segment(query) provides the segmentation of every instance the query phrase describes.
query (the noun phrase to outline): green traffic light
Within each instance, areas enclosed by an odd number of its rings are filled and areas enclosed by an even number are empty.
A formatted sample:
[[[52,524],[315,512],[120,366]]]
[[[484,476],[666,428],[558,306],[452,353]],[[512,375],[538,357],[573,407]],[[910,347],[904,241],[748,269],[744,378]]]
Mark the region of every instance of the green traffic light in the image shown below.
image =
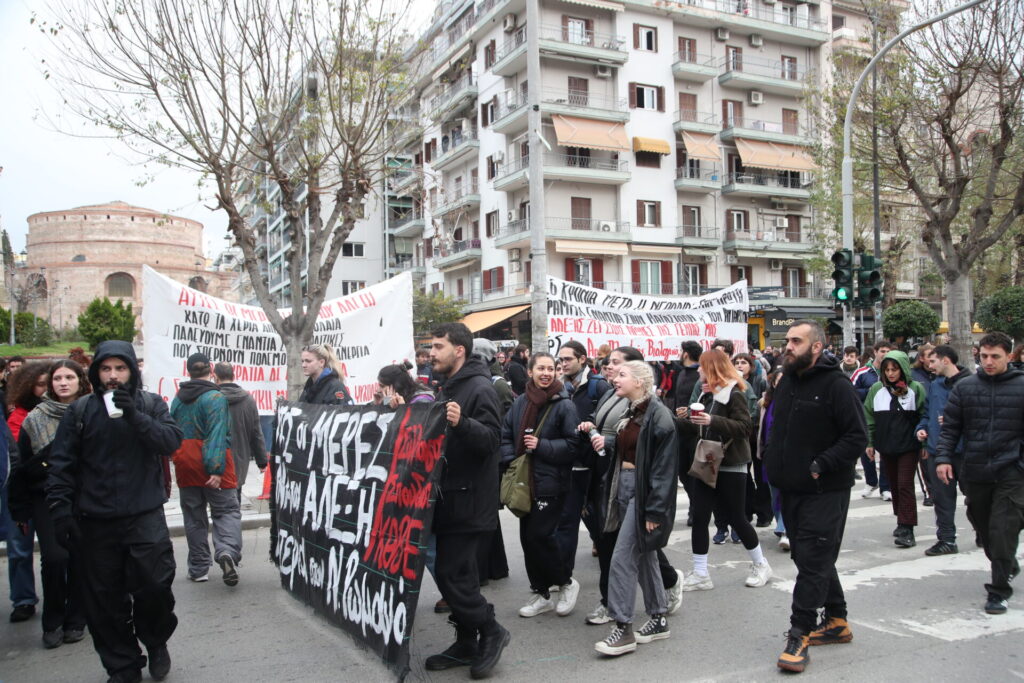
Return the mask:
[[[848,301],[850,298],[850,290],[844,287],[840,287],[835,289],[833,293],[833,297],[837,300],[842,301]]]

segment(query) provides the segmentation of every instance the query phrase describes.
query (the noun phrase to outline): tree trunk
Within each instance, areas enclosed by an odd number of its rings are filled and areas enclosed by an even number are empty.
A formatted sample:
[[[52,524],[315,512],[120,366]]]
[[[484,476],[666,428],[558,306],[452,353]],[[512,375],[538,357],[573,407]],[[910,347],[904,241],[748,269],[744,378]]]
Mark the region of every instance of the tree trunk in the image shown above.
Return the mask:
[[[300,334],[291,332],[287,335],[282,337],[287,355],[287,388],[289,401],[297,401],[303,388],[304,380],[301,367],[301,352],[304,345]]]
[[[973,312],[970,281],[968,274],[960,273],[952,280],[945,280],[947,305],[948,309],[949,343],[958,353],[960,360],[960,364],[973,372],[975,366],[972,350],[973,341],[972,334],[973,323],[972,318]]]

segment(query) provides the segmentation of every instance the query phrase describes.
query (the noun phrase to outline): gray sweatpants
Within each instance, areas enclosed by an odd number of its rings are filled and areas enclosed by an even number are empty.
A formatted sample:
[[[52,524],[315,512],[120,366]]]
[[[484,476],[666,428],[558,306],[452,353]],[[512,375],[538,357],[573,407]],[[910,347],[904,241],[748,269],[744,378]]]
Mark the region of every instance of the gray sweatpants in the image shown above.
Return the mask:
[[[242,545],[240,509],[236,489],[214,489],[203,487],[183,487],[178,490],[188,545],[188,575],[194,578],[206,574],[212,565],[208,539],[209,529],[208,504],[213,525],[214,558],[226,552],[236,564],[240,561]]]
[[[632,623],[636,597],[636,591],[638,580],[643,594],[646,612],[651,615],[667,613],[668,599],[662,581],[656,551],[640,553],[638,545],[636,512],[635,507],[635,469],[622,469],[619,473],[616,503],[619,507],[622,521],[612,557],[609,572],[608,605],[609,615],[620,623]]]

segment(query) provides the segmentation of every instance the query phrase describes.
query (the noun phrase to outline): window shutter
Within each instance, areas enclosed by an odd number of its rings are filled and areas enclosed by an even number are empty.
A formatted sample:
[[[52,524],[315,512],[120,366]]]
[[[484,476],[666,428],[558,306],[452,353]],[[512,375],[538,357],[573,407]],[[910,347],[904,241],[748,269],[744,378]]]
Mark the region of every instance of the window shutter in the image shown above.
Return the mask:
[[[655,203],[655,223],[657,227],[662,227],[661,214],[661,202],[659,201]]]
[[[528,260],[524,264],[524,282],[528,283],[532,282],[532,261]]]
[[[705,263],[703,264],[699,264],[698,277],[698,283],[700,287],[706,287],[708,283],[707,280],[707,264]]]
[[[637,212],[637,221],[636,225],[639,227],[645,224],[644,206],[644,202],[641,200],[637,200],[636,204]]]
[[[750,221],[749,212],[748,210],[743,210],[743,225],[744,231],[748,232],[752,232],[752,226]]]
[[[590,45],[594,45],[594,21],[591,19],[585,19],[585,29],[586,33],[585,40],[586,44]]]
[[[414,156],[414,166],[418,166],[422,165],[423,161],[423,157],[422,153],[416,153]]]
[[[424,248],[425,258],[429,259],[433,257],[433,248],[431,239],[424,239]]]
[[[633,23],[633,45],[634,49],[640,49],[640,28],[639,24]]]
[[[687,39],[683,37],[680,36],[678,39],[678,52],[681,53],[684,51]]]
[[[574,281],[575,277],[575,258],[565,258],[565,279],[570,282]]]
[[[665,90],[663,86],[657,86],[658,112],[665,112]]]
[[[561,15],[562,41],[567,41],[569,34],[568,29],[569,19],[568,15]]]
[[[464,283],[463,278],[457,278],[457,295],[461,297],[464,293]]]
[[[496,288],[500,290],[504,287],[504,266],[500,266],[495,269],[496,271]]]
[[[632,260],[631,265],[631,275],[633,287],[633,294],[640,294],[640,260]]]
[[[430,148],[430,144],[425,142],[424,147],[423,157],[425,163],[429,163],[431,161]]]
[[[729,115],[728,100],[722,100],[721,106],[722,116],[722,120],[723,126],[728,124],[729,119]]]
[[[670,260],[664,260],[660,262],[661,275],[662,293],[665,294],[673,294],[673,262]]]
[[[804,268],[798,268],[798,277],[799,287],[802,289],[806,287],[806,273]],[[801,296],[805,296],[802,293]]]
[[[740,279],[739,277],[738,268],[735,266],[730,266],[731,276],[730,274],[731,279],[731,283],[734,284]]]
[[[629,108],[635,109],[637,105],[637,84],[634,82],[630,82],[628,86]]]
[[[488,103],[480,104],[480,116],[481,126],[485,127],[489,126],[488,109]]]
[[[484,270],[482,274],[482,283],[483,291],[487,292],[491,291],[492,287],[492,283],[491,270]]]
[[[592,259],[591,264],[591,269],[593,285],[596,288],[604,289],[603,259]]]
[[[652,30],[653,43],[652,47],[653,51],[658,52],[658,34],[657,29],[655,26]]]

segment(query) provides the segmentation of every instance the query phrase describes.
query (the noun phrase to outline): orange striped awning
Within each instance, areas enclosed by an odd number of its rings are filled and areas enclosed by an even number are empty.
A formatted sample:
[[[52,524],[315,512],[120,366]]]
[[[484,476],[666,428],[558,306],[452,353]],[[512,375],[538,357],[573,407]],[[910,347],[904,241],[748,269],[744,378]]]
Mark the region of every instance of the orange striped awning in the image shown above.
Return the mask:
[[[818,169],[810,155],[804,148],[784,144],[737,139],[736,143],[743,165],[758,168],[788,171],[813,171]]]
[[[720,147],[715,141],[715,135],[711,134],[683,131],[682,133],[685,148],[688,156],[692,158],[701,159],[720,162],[722,157]]]
[[[633,152],[651,152],[666,155],[671,155],[671,147],[668,142],[660,139],[635,136],[633,138]]]
[[[558,145],[569,147],[579,147],[616,152],[629,151],[630,146],[622,123],[595,120],[556,114],[552,116]]]

